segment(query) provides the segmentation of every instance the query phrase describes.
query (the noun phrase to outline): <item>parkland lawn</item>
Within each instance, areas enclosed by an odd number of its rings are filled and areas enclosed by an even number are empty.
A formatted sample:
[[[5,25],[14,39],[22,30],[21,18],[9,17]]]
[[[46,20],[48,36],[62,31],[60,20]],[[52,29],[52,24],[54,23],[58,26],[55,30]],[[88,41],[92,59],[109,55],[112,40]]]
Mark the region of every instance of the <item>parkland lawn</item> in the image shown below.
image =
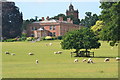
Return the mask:
[[[90,50],[95,52],[95,57],[91,59],[96,63],[94,64],[89,64],[85,62],[83,64],[82,60],[85,59],[89,59],[85,57],[70,57],[70,52],[74,50],[65,50],[61,49],[60,42],[61,41],[42,41],[40,42],[34,42],[36,43],[30,42],[3,42],[2,45],[2,63],[3,61],[2,70],[2,77],[5,78],[117,78],[118,76],[118,62],[115,61],[115,57],[118,56],[118,46],[114,46],[112,50],[111,48],[107,42],[105,42],[101,41],[102,45],[99,49],[94,49]],[[9,51],[11,53],[15,53],[16,55],[14,56],[5,54],[5,51]],[[110,62],[104,62],[104,59],[108,57],[109,59],[110,57]],[[60,54],[54,54],[55,51],[61,51],[64,53]],[[80,61],[77,63],[72,62],[77,58]],[[51,46],[46,46],[47,43],[51,43],[50,42],[54,44]],[[31,56],[27,54],[30,52],[31,52],[36,55],[33,55]],[[39,64],[36,64],[35,61],[36,59],[39,60]]]

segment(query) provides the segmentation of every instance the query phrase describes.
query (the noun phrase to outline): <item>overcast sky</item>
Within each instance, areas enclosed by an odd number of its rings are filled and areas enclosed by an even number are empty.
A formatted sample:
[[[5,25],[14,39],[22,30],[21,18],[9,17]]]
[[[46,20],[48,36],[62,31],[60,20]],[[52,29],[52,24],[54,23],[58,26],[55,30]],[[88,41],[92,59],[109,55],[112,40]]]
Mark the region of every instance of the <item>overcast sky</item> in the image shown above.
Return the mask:
[[[53,2],[55,1],[50,2],[44,1],[46,2],[39,2],[38,0],[36,1],[25,1],[27,2],[23,1],[15,1],[17,7],[19,7],[21,12],[23,12],[23,18],[24,20],[32,18],[34,18],[34,16],[38,16],[39,18],[44,17],[50,16],[51,17],[56,16],[56,15],[61,13],[65,14],[67,8],[68,10],[69,8],[69,6],[71,2],[72,2],[73,5],[75,10],[78,9],[79,13],[79,18],[82,19],[84,18],[85,14],[85,12],[90,12],[95,13],[99,15],[101,11],[100,7],[99,9],[100,3],[99,1],[85,2],[75,2],[71,0],[72,1],[61,2]]]

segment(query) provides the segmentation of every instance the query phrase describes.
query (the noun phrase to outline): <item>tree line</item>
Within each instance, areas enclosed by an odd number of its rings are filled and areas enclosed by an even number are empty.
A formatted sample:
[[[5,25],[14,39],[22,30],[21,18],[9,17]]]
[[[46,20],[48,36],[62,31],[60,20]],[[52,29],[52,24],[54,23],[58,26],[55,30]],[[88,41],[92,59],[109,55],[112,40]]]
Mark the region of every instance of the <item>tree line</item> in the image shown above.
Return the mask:
[[[75,20],[73,16],[74,15],[68,16],[67,16],[63,14],[59,14],[56,16],[49,18],[52,19],[58,19],[60,15],[61,16],[62,16],[64,20],[68,20],[67,19],[69,16],[72,20],[73,18],[73,23],[79,25],[81,25],[90,29],[93,30],[94,33],[97,38],[101,40],[111,41],[113,41],[109,43],[113,46],[114,46],[115,43],[119,42],[120,38],[120,32],[119,34],[120,30],[119,28],[120,24],[119,22],[120,20],[120,1],[118,2],[101,2],[100,9],[101,7],[102,11],[100,15],[94,14],[91,13],[93,12],[88,12],[84,13],[86,14],[85,18],[80,20],[80,19]],[[22,12],[20,12],[18,7],[16,6],[14,2],[2,2],[2,9],[3,7],[2,12],[2,36],[5,38],[14,38],[18,36],[21,36],[22,30],[26,29],[26,26],[31,23],[35,21],[41,21],[41,19],[38,20],[38,18],[36,15],[34,20],[32,17],[31,19],[23,20],[23,16]]]

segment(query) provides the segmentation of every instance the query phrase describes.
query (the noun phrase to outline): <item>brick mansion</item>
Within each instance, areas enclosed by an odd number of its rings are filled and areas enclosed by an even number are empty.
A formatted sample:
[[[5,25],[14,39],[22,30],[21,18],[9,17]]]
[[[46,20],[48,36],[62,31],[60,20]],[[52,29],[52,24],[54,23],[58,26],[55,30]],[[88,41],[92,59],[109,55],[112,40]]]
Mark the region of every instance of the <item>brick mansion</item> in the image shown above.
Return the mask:
[[[59,17],[59,19],[58,20],[54,19],[49,19],[49,16],[47,16],[46,20],[43,16],[42,19],[42,21],[36,22],[34,22],[28,25],[27,28],[27,36],[36,37],[38,38],[48,36],[53,36],[57,37],[58,36],[62,36],[67,32],[72,30],[76,30],[81,28],[81,26],[79,25],[73,24],[73,20],[71,18],[67,18],[66,22],[65,20],[64,22],[63,17]],[[74,18],[78,19],[79,15],[79,14],[78,10],[74,10],[74,8],[72,4],[70,4],[69,9],[70,10],[66,10],[66,16],[70,16],[71,14]]]

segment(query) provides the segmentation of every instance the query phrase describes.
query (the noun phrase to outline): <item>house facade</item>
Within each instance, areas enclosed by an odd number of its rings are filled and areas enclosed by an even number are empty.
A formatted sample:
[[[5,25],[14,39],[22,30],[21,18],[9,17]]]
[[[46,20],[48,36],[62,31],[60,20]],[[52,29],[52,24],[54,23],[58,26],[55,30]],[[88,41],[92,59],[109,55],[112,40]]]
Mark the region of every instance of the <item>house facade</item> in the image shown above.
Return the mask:
[[[57,37],[58,36],[62,36],[67,32],[73,30],[81,29],[80,28],[80,26],[72,23],[72,19],[71,21],[69,17],[67,20],[68,21],[63,21],[63,18],[61,17],[60,16],[59,20],[53,20],[55,19],[50,20],[46,20],[38,22],[34,22],[28,25],[27,32],[27,36],[36,37],[42,37],[49,36],[53,36]]]

